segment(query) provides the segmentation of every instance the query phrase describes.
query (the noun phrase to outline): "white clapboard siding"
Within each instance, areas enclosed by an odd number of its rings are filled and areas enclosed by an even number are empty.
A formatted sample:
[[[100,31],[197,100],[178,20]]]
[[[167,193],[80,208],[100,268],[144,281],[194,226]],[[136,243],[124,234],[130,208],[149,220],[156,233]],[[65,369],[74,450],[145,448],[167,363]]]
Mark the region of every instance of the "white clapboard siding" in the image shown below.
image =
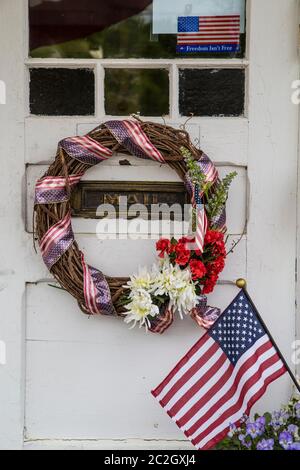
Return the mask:
[[[95,180],[112,181],[159,181],[163,182],[180,181],[180,179],[175,172],[166,165],[159,166],[153,162],[142,163],[140,159],[133,157],[125,158],[130,161],[131,166],[120,166],[116,167],[113,163],[114,159],[104,162],[88,171],[82,179],[91,181]],[[219,171],[221,176],[232,171],[237,171],[238,175],[233,182],[230,193],[228,203],[228,233],[234,235],[244,233],[247,215],[246,211],[247,203],[247,173],[245,168],[228,166],[220,166]],[[32,216],[34,196],[34,189],[36,180],[43,175],[47,168],[45,165],[28,165],[26,174],[27,188],[27,231],[32,232]],[[73,222],[73,226],[75,233],[96,233],[96,229],[98,221],[94,219],[86,219],[76,218]],[[116,161],[124,159],[124,157],[116,157]]]

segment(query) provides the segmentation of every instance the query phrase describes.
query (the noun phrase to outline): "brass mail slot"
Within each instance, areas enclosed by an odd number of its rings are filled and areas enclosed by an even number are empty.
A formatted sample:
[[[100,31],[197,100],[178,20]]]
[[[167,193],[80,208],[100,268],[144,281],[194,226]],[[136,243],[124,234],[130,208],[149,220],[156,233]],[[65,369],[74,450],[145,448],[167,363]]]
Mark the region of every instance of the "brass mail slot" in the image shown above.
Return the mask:
[[[149,219],[151,206],[165,204],[172,206],[177,203],[182,209],[182,214],[184,214],[184,205],[188,203],[188,196],[184,184],[180,182],[137,182],[133,181],[129,182],[117,181],[81,181],[73,192],[71,204],[72,206],[72,215],[76,217],[89,218],[99,218],[116,216],[118,218],[134,218],[138,216]],[[144,210],[133,216],[127,214],[128,208],[136,204],[145,206]],[[113,214],[108,212],[104,216],[98,208],[103,205],[111,205],[114,209]],[[127,202],[126,207],[122,204],[125,196]],[[174,218],[171,213],[170,218]]]

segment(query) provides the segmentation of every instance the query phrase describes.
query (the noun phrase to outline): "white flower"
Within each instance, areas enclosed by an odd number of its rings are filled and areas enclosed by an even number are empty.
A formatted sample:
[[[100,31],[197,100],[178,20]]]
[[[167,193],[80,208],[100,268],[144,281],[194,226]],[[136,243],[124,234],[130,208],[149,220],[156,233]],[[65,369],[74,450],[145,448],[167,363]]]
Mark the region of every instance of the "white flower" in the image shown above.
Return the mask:
[[[153,291],[154,295],[168,295],[171,302],[171,307],[174,307],[179,313],[182,319],[183,313],[188,314],[197,304],[198,298],[195,291],[195,286],[192,280],[191,274],[189,269],[182,270],[178,265],[173,266],[168,260],[164,260],[161,266],[161,270],[157,273],[156,278],[153,283]]]
[[[128,288],[132,291],[139,290],[137,289],[151,290],[153,282],[153,275],[152,271],[148,272],[146,268],[140,268],[138,274],[134,275],[130,277],[130,281],[123,287]]]
[[[131,302],[126,305],[127,313],[124,321],[127,323],[134,322],[132,328],[134,328],[138,322],[140,327],[144,325],[146,326],[146,328],[150,327],[150,322],[147,316],[156,317],[159,313],[159,308],[152,301],[151,294],[144,289],[134,289],[130,294]]]

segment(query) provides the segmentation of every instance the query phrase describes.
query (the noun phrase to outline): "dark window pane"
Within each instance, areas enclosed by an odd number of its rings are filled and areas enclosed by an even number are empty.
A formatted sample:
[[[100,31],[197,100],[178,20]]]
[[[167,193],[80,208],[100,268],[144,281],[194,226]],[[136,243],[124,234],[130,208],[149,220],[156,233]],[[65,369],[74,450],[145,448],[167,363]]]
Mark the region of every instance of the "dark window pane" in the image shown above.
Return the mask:
[[[105,110],[107,115],[121,115],[125,116],[130,114],[139,112],[144,116],[160,116],[169,114],[169,75],[167,70],[161,69],[106,69],[105,74]]]
[[[30,36],[30,57],[89,58],[167,58],[220,57],[225,58],[244,57],[245,47],[245,0],[190,0],[186,2],[176,0],[141,0],[29,0]],[[202,33],[200,40],[195,42],[192,38],[183,45],[176,42],[178,33]],[[206,21],[211,16],[218,21],[212,25],[212,35],[207,43],[207,32]],[[238,23],[232,18],[234,14],[238,19]],[[227,17],[227,24],[221,19]],[[188,18],[195,18],[191,23]],[[223,21],[220,26],[219,21]]]
[[[241,69],[187,69],[179,71],[179,100],[180,114],[188,117],[191,113],[197,116],[240,116],[244,114],[245,76],[245,71]]]
[[[40,115],[66,116],[81,115],[93,115],[95,112],[95,83],[94,72],[89,69],[40,68],[30,70],[30,110],[31,114]]]

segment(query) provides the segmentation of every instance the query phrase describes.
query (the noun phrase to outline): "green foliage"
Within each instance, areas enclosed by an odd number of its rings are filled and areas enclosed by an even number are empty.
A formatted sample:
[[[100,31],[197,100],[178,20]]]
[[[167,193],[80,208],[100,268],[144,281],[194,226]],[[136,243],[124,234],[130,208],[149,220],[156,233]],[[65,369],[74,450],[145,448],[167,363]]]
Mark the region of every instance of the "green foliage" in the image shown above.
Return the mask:
[[[225,206],[227,200],[230,187],[233,180],[237,175],[237,172],[230,173],[226,176],[214,186],[214,192],[211,191],[212,183],[206,181],[206,177],[197,162],[193,157],[190,151],[182,146],[180,150],[184,158],[186,164],[188,175],[194,185],[198,185],[200,192],[203,192],[205,197],[205,205],[208,216],[211,219],[219,215]],[[195,224],[196,213],[193,209],[192,221],[193,219],[193,229]]]
[[[205,174],[204,174],[189,150],[184,147],[181,147],[180,151],[184,158],[188,172],[188,176],[189,176],[193,184],[198,185],[200,191],[204,190],[206,179],[206,178]]]
[[[225,206],[228,196],[230,186],[233,180],[237,176],[237,172],[232,172],[227,175],[219,182],[217,184],[214,188],[214,192],[210,194],[207,199],[206,208],[209,218],[211,219],[219,215],[222,211]]]

